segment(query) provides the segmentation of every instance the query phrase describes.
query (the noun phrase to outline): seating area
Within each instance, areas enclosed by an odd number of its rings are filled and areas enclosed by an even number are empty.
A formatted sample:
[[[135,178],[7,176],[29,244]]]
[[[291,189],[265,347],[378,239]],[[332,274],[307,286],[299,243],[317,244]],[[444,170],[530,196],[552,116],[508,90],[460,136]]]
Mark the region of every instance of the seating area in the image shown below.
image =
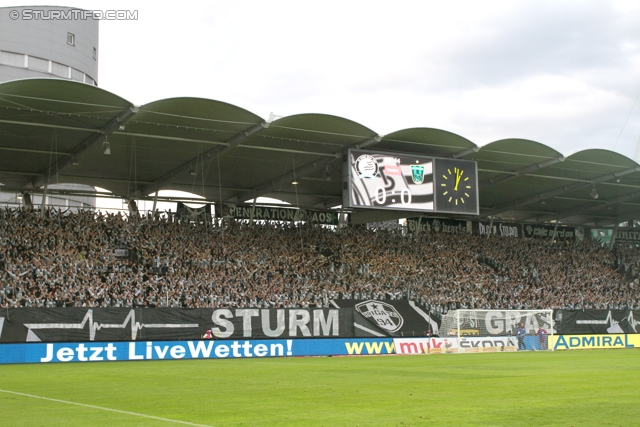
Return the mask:
[[[549,239],[536,239],[489,237],[465,233],[377,231],[361,226],[349,226],[337,232],[334,228],[291,223],[227,221],[224,225],[181,221],[174,218],[127,217],[121,214],[104,214],[88,211],[73,213],[50,209],[42,219],[37,212],[21,209],[2,209],[0,213],[0,307],[264,307],[329,307],[331,299],[411,299],[433,313],[444,313],[453,308],[499,308],[503,309],[572,308],[600,309],[640,308],[638,280],[616,271],[622,258],[627,265],[638,265],[638,250],[628,246],[610,251],[594,240],[550,244]]]

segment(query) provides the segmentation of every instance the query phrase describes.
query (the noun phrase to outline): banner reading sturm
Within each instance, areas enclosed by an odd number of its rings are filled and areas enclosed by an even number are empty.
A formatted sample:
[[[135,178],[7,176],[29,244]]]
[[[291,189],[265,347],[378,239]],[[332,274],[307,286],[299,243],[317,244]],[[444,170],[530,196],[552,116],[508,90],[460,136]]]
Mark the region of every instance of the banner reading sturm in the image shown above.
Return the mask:
[[[255,339],[264,338],[327,337],[353,337],[353,310],[326,309],[284,309],[226,308],[222,309],[126,308],[19,308],[3,311],[0,317],[0,343],[37,342],[105,341],[170,340],[188,340],[199,339],[206,330],[211,330],[215,338],[230,339],[251,338]]]

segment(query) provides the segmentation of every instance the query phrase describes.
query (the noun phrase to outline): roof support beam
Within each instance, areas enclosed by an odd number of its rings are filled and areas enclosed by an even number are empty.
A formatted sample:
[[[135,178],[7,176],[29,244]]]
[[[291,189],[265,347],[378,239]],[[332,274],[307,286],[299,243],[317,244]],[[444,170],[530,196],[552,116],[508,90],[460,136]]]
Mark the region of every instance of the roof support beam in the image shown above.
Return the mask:
[[[94,130],[95,134],[91,135],[78,145],[65,157],[56,161],[53,166],[43,172],[35,179],[28,183],[25,187],[39,188],[46,183],[49,176],[57,174],[72,163],[76,159],[93,145],[104,141],[108,135],[112,134],[117,129],[129,120],[132,116],[138,112],[138,107],[132,106],[129,109],[124,111],[106,124],[99,130]]]
[[[227,201],[234,203],[239,203],[259,197],[273,190],[277,190],[282,182],[292,182],[293,179],[299,179],[316,171],[322,169],[331,162],[336,160],[336,158],[328,158],[312,162],[307,164],[290,172],[288,172],[254,189],[237,195]]]
[[[243,141],[253,135],[269,127],[269,123],[262,122],[251,127],[229,139],[224,145],[220,145],[204,152],[187,162],[166,173],[160,177],[152,184],[139,189],[135,194],[139,196],[143,196],[157,191],[173,183],[176,177],[181,175],[189,171],[196,170],[199,163],[208,160],[212,160],[219,156],[225,152],[236,147]]]
[[[215,145],[221,145],[226,146],[226,142],[211,140],[204,140],[188,138],[177,137],[173,137],[165,135],[155,134],[146,134],[138,133],[123,131],[116,131],[112,134],[117,135],[134,136],[144,138],[150,138],[156,140],[163,140],[184,142],[201,143]]]
[[[382,136],[376,136],[367,139],[357,144],[356,144],[355,148],[360,149],[366,148],[370,146],[374,145],[378,143],[382,140]],[[342,151],[336,153],[338,157],[340,157],[342,153]]]
[[[1,152],[2,151],[8,151],[19,152],[37,154],[50,155],[54,154],[49,150],[50,151],[32,149],[21,148],[5,147],[0,147]],[[57,152],[56,154],[59,156],[67,156],[70,155],[64,152]]]
[[[328,209],[342,204],[342,199],[341,199],[333,197],[332,198],[317,202],[311,206],[312,208],[321,209]]]
[[[585,182],[580,182],[562,187],[532,196],[519,199],[513,202],[496,206],[492,209],[489,215],[493,216],[510,210],[546,200],[566,193],[576,191],[594,184],[610,181],[624,176],[633,173],[640,171],[640,166],[636,166],[616,172],[604,175]]]
[[[613,225],[621,223],[635,220],[640,218],[640,210],[637,210],[614,218],[612,217],[595,221],[592,228],[612,226]]]
[[[491,178],[480,183],[478,188],[484,188],[498,184],[533,172],[564,161],[566,157],[557,157],[559,158],[554,158],[532,165],[519,169],[512,173],[502,175],[497,177]]]
[[[309,163],[294,170],[286,173],[252,190],[241,193],[228,200],[233,203],[239,203],[256,198],[273,190],[277,190],[282,182],[290,182],[294,179],[299,179],[321,169],[323,169],[332,162],[342,157],[343,150],[334,153],[334,157],[319,160]],[[374,136],[356,144],[354,148],[360,149],[369,147],[383,140],[380,136]]]
[[[480,148],[478,147],[470,147],[468,148],[463,150],[452,155],[453,158],[458,159],[465,157],[470,154],[478,152]]]
[[[620,222],[618,217],[615,224],[612,233],[611,240],[610,240],[608,249],[609,249],[610,252],[613,248],[615,244],[616,239],[619,226]]]
[[[616,197],[608,200],[596,201],[563,211],[559,212],[555,215],[539,217],[538,220],[543,221],[554,219],[560,220],[569,217],[599,210],[608,207],[614,206],[629,200],[640,197],[640,191]]]
[[[0,120],[0,123],[9,124],[37,127],[43,127],[48,128],[70,130],[74,131],[89,132],[99,132],[100,130],[93,128],[85,128],[79,127],[58,125],[43,123],[38,123],[21,121],[7,120]]]

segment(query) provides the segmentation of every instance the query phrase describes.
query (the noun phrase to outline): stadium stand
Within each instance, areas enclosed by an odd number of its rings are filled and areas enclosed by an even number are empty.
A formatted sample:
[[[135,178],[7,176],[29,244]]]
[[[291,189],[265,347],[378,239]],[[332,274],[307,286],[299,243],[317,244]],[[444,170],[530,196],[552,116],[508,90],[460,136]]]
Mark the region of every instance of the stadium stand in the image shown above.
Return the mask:
[[[456,233],[421,232],[417,234],[370,230],[363,226],[350,226],[341,230],[305,224],[228,222],[222,228],[210,223],[195,223],[168,216],[157,218],[104,214],[88,211],[73,213],[50,209],[43,219],[37,212],[24,209],[5,209],[0,211],[0,307],[265,307],[327,307],[332,299],[412,299],[432,312],[444,313],[453,308],[500,309],[565,308],[640,308],[637,279],[617,271],[621,264],[638,269],[637,249],[621,245],[618,251],[609,251],[594,240],[550,244],[548,239],[526,239]]]

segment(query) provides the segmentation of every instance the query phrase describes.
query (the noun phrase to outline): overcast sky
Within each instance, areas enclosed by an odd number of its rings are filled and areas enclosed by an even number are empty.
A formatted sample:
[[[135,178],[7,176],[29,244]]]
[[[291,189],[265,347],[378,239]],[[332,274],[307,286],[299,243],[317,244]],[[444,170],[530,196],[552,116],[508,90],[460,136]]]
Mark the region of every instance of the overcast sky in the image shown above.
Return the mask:
[[[632,157],[640,135],[640,102],[634,106],[640,91],[640,1],[422,1],[418,2],[328,1],[209,1],[197,2],[75,1],[60,5],[97,10],[138,10],[138,20],[100,22],[99,86],[139,105],[167,97],[193,96],[209,98],[237,105],[266,119],[270,112],[282,116],[304,113],[327,113],[357,121],[382,135],[409,127],[432,127],[454,132],[480,145],[504,138],[525,138],[547,144],[567,155],[584,148],[607,148]],[[34,4],[1,1],[2,6]]]

